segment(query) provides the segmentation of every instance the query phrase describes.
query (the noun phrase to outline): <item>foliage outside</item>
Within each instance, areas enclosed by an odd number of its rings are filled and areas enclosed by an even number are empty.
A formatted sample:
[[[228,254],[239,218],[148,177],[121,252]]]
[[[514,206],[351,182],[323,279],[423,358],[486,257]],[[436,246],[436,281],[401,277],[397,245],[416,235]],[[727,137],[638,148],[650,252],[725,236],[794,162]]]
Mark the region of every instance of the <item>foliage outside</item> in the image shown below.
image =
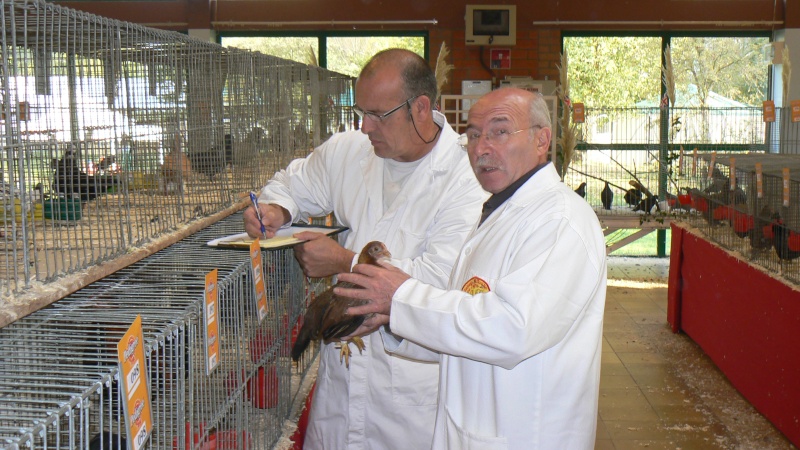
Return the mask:
[[[620,37],[596,36],[592,37],[566,37],[563,46],[568,50],[572,61],[569,74],[573,101],[582,102],[589,108],[633,108],[645,100],[656,106],[661,95],[661,37]],[[676,107],[706,107],[712,92],[728,99],[751,106],[759,106],[767,97],[769,63],[764,56],[763,50],[770,40],[764,37],[673,37],[670,42],[676,87]]]
[[[365,37],[327,37],[327,68],[332,71],[355,77],[369,58],[379,51],[389,48],[399,47],[408,49],[424,57],[424,38],[416,36]],[[309,49],[313,49],[314,55],[319,55],[318,38],[314,37],[226,37],[221,41],[224,46],[239,48],[258,52],[304,63],[309,63]]]

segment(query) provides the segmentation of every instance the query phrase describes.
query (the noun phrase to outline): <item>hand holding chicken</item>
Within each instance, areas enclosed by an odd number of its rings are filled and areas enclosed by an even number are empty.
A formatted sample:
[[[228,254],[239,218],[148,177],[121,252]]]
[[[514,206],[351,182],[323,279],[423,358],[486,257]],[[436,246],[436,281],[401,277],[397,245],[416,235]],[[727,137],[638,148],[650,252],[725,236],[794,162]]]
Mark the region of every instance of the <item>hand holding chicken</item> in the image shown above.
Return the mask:
[[[338,279],[351,285],[361,286],[353,288],[348,286],[335,287],[334,292],[341,295],[350,297],[364,301],[359,305],[354,305],[347,310],[347,314],[354,315],[376,314],[388,323],[391,307],[392,298],[397,290],[411,276],[398,268],[386,263],[380,263],[375,265],[356,265],[351,273],[340,274]]]
[[[321,339],[328,343],[335,341],[342,340],[341,357],[349,368],[350,355],[349,342],[353,342],[362,352],[364,348],[364,342],[354,334],[369,316],[348,314],[347,310],[352,306],[360,304],[362,300],[337,293],[335,289],[339,287],[347,287],[351,290],[358,291],[356,287],[340,279],[334,287],[325,291],[313,300],[306,311],[304,322],[292,350],[292,357],[296,362],[312,340]],[[374,241],[367,244],[359,255],[359,265],[378,264],[378,261],[391,258],[391,255],[382,242]]]

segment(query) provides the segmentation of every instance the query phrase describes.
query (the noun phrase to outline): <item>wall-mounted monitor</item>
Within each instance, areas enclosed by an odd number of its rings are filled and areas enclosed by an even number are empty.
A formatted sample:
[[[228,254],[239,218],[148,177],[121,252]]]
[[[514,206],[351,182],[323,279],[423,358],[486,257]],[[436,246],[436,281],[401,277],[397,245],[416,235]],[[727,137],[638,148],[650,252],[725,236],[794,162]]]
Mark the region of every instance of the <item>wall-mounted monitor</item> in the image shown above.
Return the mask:
[[[465,28],[466,45],[511,46],[516,45],[516,5],[466,5]]]

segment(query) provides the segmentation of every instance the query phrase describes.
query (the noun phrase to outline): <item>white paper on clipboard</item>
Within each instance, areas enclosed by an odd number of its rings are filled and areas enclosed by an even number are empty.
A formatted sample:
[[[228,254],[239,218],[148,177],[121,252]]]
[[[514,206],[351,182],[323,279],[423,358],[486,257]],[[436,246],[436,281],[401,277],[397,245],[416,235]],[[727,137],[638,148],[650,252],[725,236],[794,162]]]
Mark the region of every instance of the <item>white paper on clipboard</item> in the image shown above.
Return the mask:
[[[294,225],[286,228],[279,229],[273,238],[260,240],[260,247],[263,249],[279,249],[293,246],[304,241],[294,237],[294,234],[307,231],[322,233],[332,236],[348,229],[345,227],[329,227],[297,226]],[[254,239],[247,235],[247,233],[239,233],[232,235],[226,236],[212,240],[207,242],[207,245],[213,247],[238,248],[248,248]]]

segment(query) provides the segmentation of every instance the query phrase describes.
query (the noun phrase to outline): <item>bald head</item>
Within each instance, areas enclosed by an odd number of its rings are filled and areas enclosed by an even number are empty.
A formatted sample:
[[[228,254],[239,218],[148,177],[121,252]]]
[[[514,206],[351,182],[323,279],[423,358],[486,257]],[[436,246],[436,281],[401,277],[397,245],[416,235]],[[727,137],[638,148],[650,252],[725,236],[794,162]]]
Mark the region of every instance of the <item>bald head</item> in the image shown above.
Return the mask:
[[[398,74],[402,80],[404,97],[408,98],[419,95],[426,95],[432,104],[437,96],[437,86],[434,72],[423,58],[411,51],[397,48],[392,48],[376,53],[365,65],[362,69],[356,82],[365,78],[371,78],[385,71],[391,71]]]
[[[479,182],[486,191],[493,193],[500,192],[534,168],[546,162],[551,138],[550,122],[546,104],[540,95],[516,88],[503,88],[490,92],[482,97],[470,108],[466,133],[468,138],[467,150],[474,171]]]

